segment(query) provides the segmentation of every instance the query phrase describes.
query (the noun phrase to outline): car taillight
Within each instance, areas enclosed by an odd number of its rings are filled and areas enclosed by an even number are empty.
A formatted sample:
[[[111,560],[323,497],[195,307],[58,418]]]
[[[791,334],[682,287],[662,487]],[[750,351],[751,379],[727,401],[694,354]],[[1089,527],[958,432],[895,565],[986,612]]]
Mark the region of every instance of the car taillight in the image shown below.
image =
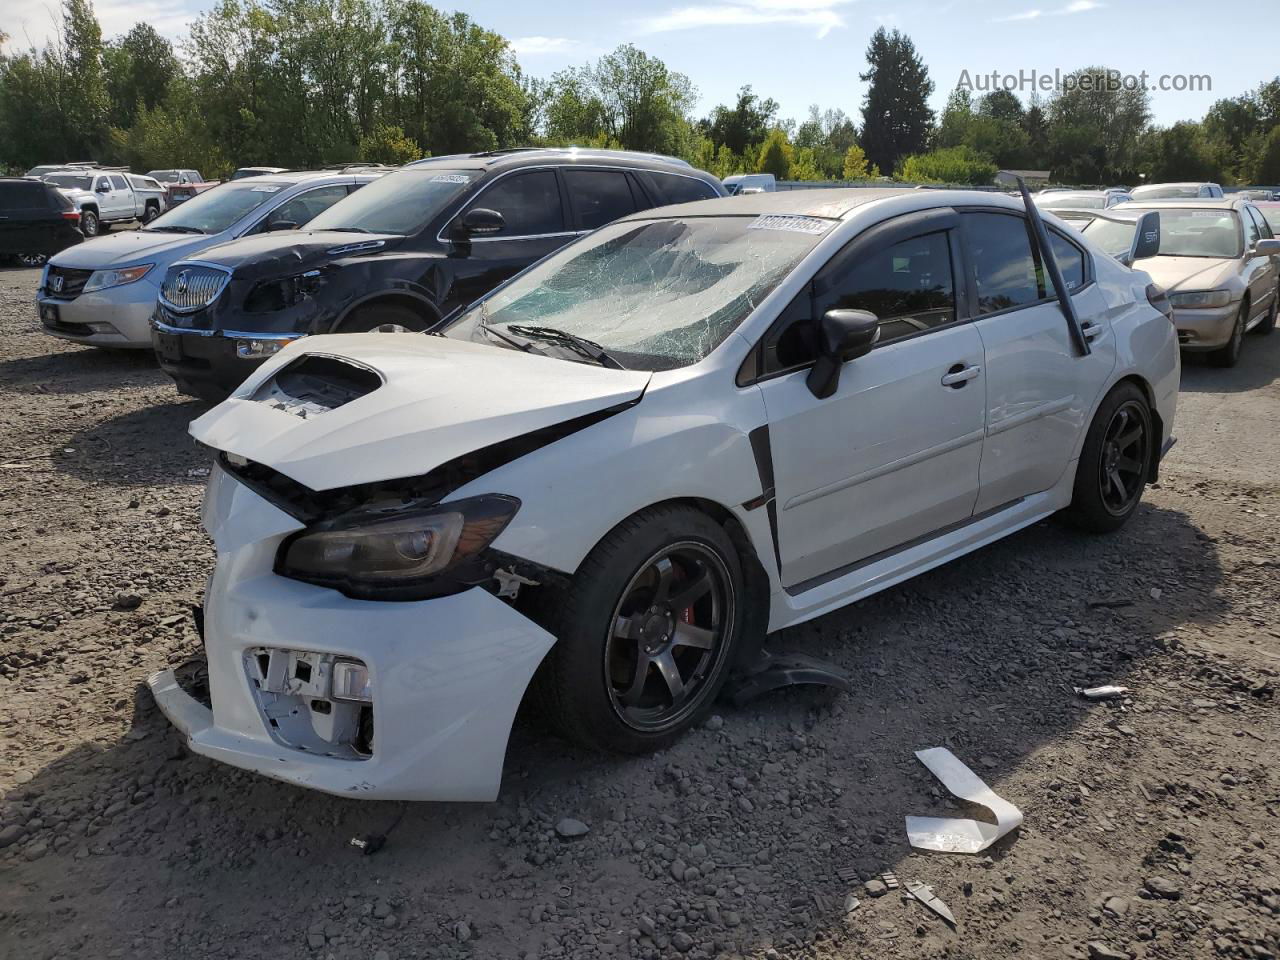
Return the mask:
[[[79,222],[81,215],[79,210],[72,210],[70,211],[63,211],[62,214],[63,219]]]
[[[1146,295],[1150,304],[1161,313],[1173,324],[1174,320],[1173,309],[1164,289],[1153,282],[1146,287]]]

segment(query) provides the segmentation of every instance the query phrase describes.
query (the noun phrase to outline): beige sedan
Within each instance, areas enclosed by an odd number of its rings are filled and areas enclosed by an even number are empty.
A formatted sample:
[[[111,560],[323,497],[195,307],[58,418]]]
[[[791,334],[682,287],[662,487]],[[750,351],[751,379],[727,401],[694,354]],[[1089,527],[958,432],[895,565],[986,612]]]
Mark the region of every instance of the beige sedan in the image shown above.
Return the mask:
[[[1245,199],[1208,198],[1125,203],[1111,209],[1114,214],[1139,214],[1147,209],[1161,212],[1160,254],[1134,264],[1168,292],[1181,346],[1185,351],[1206,353],[1213,364],[1230,367],[1238,362],[1245,332],[1269,333],[1274,329],[1280,302],[1280,242],[1259,210]],[[1096,219],[1086,229],[1091,238],[1109,248],[1103,233],[1132,231],[1132,227]]]

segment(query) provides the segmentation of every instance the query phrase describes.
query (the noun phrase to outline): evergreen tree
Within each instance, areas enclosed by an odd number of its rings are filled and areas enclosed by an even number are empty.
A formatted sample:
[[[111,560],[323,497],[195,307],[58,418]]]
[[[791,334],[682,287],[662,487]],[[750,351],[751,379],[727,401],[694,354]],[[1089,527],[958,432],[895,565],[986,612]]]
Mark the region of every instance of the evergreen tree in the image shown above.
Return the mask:
[[[934,115],[928,104],[934,85],[911,40],[896,29],[889,33],[882,27],[873,35],[866,54],[870,69],[859,77],[870,84],[863,103],[863,126],[860,140],[870,162],[883,170],[897,169],[901,157],[925,150]]]

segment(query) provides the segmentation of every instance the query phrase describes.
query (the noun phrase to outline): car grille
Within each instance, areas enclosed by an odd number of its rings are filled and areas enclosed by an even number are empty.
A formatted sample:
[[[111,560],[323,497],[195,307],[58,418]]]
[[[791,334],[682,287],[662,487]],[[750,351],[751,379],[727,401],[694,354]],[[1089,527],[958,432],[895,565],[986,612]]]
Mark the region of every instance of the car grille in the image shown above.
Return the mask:
[[[93,271],[50,266],[48,272],[46,292],[56,298],[72,300],[79,296]]]
[[[169,270],[161,287],[160,299],[165,306],[177,313],[189,313],[205,308],[215,300],[229,281],[232,274],[225,269],[201,265],[187,265],[177,264]]]

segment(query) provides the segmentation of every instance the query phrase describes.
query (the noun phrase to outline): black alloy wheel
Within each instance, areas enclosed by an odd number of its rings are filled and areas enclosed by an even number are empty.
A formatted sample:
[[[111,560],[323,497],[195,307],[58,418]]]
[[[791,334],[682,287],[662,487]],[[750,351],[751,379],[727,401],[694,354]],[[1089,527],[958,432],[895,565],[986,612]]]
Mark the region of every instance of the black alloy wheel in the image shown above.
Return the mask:
[[[646,560],[628,582],[611,618],[612,629],[604,650],[604,670],[613,709],[622,722],[637,731],[661,733],[678,727],[707,700],[709,678],[719,673],[716,669],[728,646],[724,639],[732,634],[735,603],[732,580],[723,560],[703,543],[687,541],[665,546]]]
[[[1137,400],[1128,400],[1114,412],[1106,428],[1099,468],[1100,499],[1112,516],[1125,516],[1132,510],[1143,491],[1150,454],[1150,437],[1149,418],[1144,404]]]

